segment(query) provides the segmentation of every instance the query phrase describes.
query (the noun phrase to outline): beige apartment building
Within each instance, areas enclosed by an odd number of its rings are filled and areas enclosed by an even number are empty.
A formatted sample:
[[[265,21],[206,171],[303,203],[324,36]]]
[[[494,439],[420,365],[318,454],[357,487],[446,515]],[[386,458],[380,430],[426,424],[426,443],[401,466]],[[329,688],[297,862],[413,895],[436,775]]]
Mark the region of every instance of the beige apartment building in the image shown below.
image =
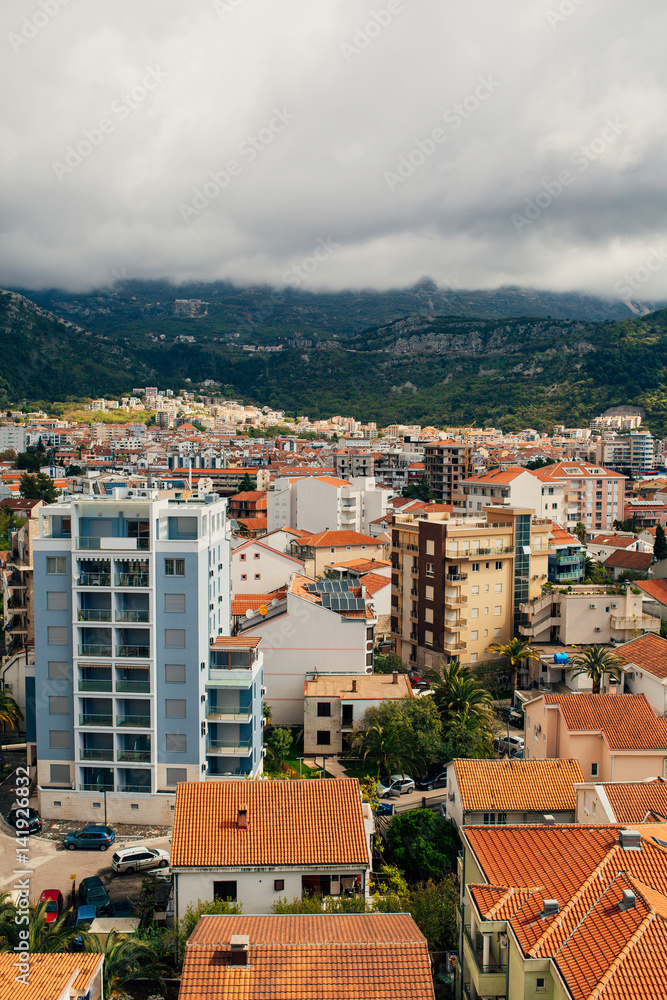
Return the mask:
[[[392,536],[392,630],[397,652],[405,662],[423,669],[438,669],[443,662],[456,658],[465,663],[479,663],[490,656],[488,647],[491,643],[509,641],[525,620],[520,606],[539,593],[541,584],[547,580],[550,521],[535,520],[531,509],[488,506],[482,516],[462,518],[449,511],[422,511],[395,515]]]
[[[541,593],[533,599],[521,605],[521,610],[526,616],[526,623],[519,626],[520,633],[537,643],[561,643],[566,646],[574,645],[620,643],[629,641],[640,632],[659,632],[661,619],[643,614],[643,595],[633,593],[634,587],[628,584],[622,594],[609,593],[606,586],[589,585],[583,584],[560,589],[541,587]]]

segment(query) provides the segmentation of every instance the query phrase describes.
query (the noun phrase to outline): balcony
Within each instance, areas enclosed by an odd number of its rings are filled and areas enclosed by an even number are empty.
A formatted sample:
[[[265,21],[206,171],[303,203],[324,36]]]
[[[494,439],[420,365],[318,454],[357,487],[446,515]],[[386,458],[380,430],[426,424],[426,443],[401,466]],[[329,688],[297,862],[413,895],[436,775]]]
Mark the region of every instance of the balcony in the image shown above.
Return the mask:
[[[121,784],[117,786],[116,791],[120,793],[145,794],[152,794],[151,784],[144,785],[130,784]]]
[[[218,706],[210,703],[207,707],[207,713],[206,718],[211,721],[234,722],[246,722],[250,721],[252,715],[252,711],[251,707],[243,708]]]
[[[449,653],[454,653],[462,651],[466,651],[467,647],[466,643],[458,640],[458,639],[452,642],[445,642],[444,647],[445,651]]]
[[[467,605],[468,601],[467,597],[463,595],[459,595],[455,597],[446,596],[444,600],[445,608],[450,609],[455,609],[459,607]]]
[[[105,714],[79,714],[79,726],[82,727],[86,726],[101,727],[113,727],[113,716]]]
[[[151,750],[125,750],[118,753],[118,762],[147,763],[151,762]]]
[[[95,792],[99,793],[114,792],[114,784],[109,784],[97,782],[92,783],[82,783],[78,785],[79,790]]]
[[[78,586],[83,587],[107,587],[111,586],[111,576],[110,572],[81,572],[78,577]]]
[[[78,692],[112,692],[112,683],[111,679],[80,679],[78,683]]]
[[[464,582],[468,580],[468,574],[464,573],[450,573],[445,576],[446,583],[451,584],[460,582]]]
[[[112,657],[112,645],[90,644],[78,644],[78,656],[103,657]]]
[[[660,619],[654,617],[642,615],[627,617],[623,617],[611,615],[611,628],[624,631],[630,630],[651,631],[659,631],[660,625]]]
[[[116,647],[116,657],[123,658],[140,658],[145,659],[150,657],[150,646],[140,645],[121,645]]]
[[[116,681],[116,693],[129,693],[146,694],[150,693],[150,680],[128,680],[122,679]]]
[[[211,740],[207,740],[207,754],[229,756],[248,756],[251,751],[251,747],[252,739],[246,740],[229,741]]]
[[[80,609],[77,613],[77,620],[81,622],[111,622],[111,611],[108,609]]]
[[[490,946],[491,942],[491,935],[479,935],[488,940],[486,948],[477,946],[477,941],[473,941],[470,935],[470,926],[466,925],[464,931],[464,956],[465,962],[475,988],[475,994],[483,996],[506,995],[506,976],[507,966],[498,962]]]
[[[149,610],[124,610],[115,612],[115,622],[140,623],[145,623],[149,622]]]
[[[113,549],[127,551],[148,550],[150,546],[150,539],[146,536],[138,537],[90,537],[78,536],[76,539],[76,549],[81,550],[93,551]]]
[[[112,762],[114,758],[114,754],[113,749],[89,749],[84,747],[79,749],[79,760],[83,761],[98,762]]]
[[[150,716],[127,715],[117,717],[116,722],[116,727],[131,728],[151,728],[151,723]]]
[[[115,574],[115,587],[141,587],[145,588],[149,586],[149,573],[121,573],[119,574]]]
[[[444,625],[445,631],[459,629],[467,627],[467,620],[463,618],[459,618],[455,619],[444,619]]]

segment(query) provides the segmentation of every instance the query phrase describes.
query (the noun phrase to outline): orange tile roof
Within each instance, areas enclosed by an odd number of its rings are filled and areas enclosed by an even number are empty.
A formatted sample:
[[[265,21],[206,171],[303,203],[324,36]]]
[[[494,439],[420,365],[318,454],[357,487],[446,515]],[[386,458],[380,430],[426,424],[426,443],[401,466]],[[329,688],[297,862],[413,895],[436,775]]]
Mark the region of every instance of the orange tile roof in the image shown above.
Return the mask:
[[[667,678],[667,639],[653,633],[646,633],[619,646],[615,651],[616,655],[626,664],[631,664],[659,678]]]
[[[211,648],[240,648],[253,649],[257,647],[261,641],[261,637],[245,636],[217,636],[211,643]]]
[[[187,944],[179,996],[179,1000],[306,1000],[384,1000],[389,996],[401,1000],[434,1000],[433,982],[427,943],[410,914],[339,914],[244,916],[240,915],[206,916],[201,918]],[[249,939],[249,963],[246,967],[230,966],[229,956],[232,935],[247,935]]]
[[[16,976],[20,973],[16,966],[17,956],[12,953],[0,954],[0,999],[5,1000],[59,1000],[68,988],[81,995],[87,993],[97,972],[103,962],[103,956],[98,954],[79,954],[57,953],[50,954],[30,953],[28,983],[19,982]]]
[[[519,476],[528,471],[523,466],[511,466],[505,469],[494,469],[476,476],[471,476],[465,479],[461,482],[474,482],[500,484],[507,484],[511,483]]]
[[[266,780],[180,783],[177,788],[171,858],[171,866],[235,867],[314,865],[369,865],[358,780],[354,779],[331,779],[316,781],[270,781]],[[239,831],[236,824],[239,807],[243,804],[248,807],[249,831]]]
[[[384,567],[386,568],[392,565],[389,561],[377,559],[351,559],[353,560],[342,561],[332,564],[334,568],[341,568],[354,570],[360,572],[368,572],[376,568]]]
[[[667,718],[658,719],[644,695],[609,695],[582,693],[569,695],[551,694],[542,695],[546,706],[553,705],[559,709],[568,730],[576,732],[601,732],[610,749],[616,750],[667,749]]]
[[[300,545],[316,548],[323,547],[356,546],[372,544],[379,546],[383,543],[376,537],[370,536],[351,530],[342,530],[340,531],[326,531],[301,537]]]
[[[386,587],[391,585],[391,579],[372,572],[371,573],[367,573],[360,577],[359,582],[365,587],[368,596],[373,596],[373,595]]]
[[[590,544],[599,544],[605,546],[610,546],[621,549],[626,548],[630,545],[636,543],[637,539],[635,535],[629,536],[624,536],[614,534],[610,535],[595,535]]]
[[[494,809],[505,811],[536,811],[543,812],[576,810],[576,794],[573,783],[585,781],[578,760],[565,758],[548,760],[470,759],[457,759],[453,762],[464,812]]]
[[[556,524],[554,524],[550,530],[550,538],[556,546],[565,545],[576,545],[581,547],[581,544],[578,538]]]
[[[262,499],[266,499],[267,494],[266,491],[247,491],[243,492],[240,492],[227,498],[229,504],[233,501],[256,501]]]
[[[261,530],[266,529],[269,520],[265,517],[238,517],[234,519],[240,525],[245,525],[250,530]]]
[[[634,569],[645,573],[653,563],[653,553],[644,553],[631,551],[617,550],[605,559],[602,564],[606,567],[624,569]]]
[[[274,599],[280,600],[285,598],[285,588],[271,593],[259,594],[245,594],[243,593],[234,595],[231,602],[231,611],[232,615],[237,616],[244,615],[247,610],[255,610],[264,605],[270,605]]]
[[[632,585],[639,587],[647,596],[660,603],[667,605],[667,580],[661,579],[646,581],[638,581]]]
[[[613,811],[612,821],[620,823],[642,823],[654,820],[667,820],[667,783],[660,777],[648,781],[628,782],[610,782],[600,783],[598,787],[602,788]],[[667,826],[664,839],[667,840]]]

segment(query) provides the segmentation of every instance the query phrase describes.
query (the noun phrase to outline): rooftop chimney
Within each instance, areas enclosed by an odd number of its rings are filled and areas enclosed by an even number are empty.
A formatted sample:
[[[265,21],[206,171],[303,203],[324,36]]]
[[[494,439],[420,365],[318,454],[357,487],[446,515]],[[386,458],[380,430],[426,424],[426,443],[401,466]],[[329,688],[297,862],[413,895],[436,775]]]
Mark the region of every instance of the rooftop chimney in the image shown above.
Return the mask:
[[[238,809],[237,822],[237,829],[247,831],[249,827],[248,812],[248,805],[240,805]]]
[[[544,820],[545,825],[554,825],[555,823],[555,817],[551,814],[544,814],[543,818]]]
[[[621,911],[626,911],[636,906],[636,897],[634,893],[629,890],[623,890],[621,899],[618,903],[618,906]]]
[[[398,673],[397,671],[393,671],[392,678],[392,684],[398,684]]]
[[[230,964],[234,966],[245,966],[249,965],[249,935],[232,935],[230,941]]]
[[[357,692],[357,679],[353,677],[352,682],[352,690],[353,692]]]
[[[620,846],[625,850],[642,850],[641,836],[638,830],[623,829],[619,831],[619,836]]]
[[[556,915],[559,913],[559,904],[557,900],[551,899],[543,899],[543,908],[539,916],[543,920]]]

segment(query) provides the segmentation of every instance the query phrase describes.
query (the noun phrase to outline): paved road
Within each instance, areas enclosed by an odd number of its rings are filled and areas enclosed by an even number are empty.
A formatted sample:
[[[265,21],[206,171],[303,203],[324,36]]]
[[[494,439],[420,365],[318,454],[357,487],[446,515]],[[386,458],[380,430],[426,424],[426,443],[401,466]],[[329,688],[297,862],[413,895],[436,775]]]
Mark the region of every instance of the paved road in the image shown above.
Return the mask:
[[[417,791],[406,795],[402,795],[398,798],[386,798],[381,801],[394,803],[394,813],[409,811],[407,810],[425,807],[437,810],[441,802],[445,801],[446,797],[446,788],[434,790],[430,792],[424,791]]]
[[[106,885],[112,900],[128,896],[137,900],[141,882],[142,875],[117,876],[111,868],[112,847],[107,852],[82,850],[72,851],[65,850],[60,843],[34,836],[29,838],[28,852],[30,876],[30,902],[37,902],[42,891],[47,888],[60,889],[67,901],[71,888],[70,874],[77,874],[77,885],[82,878],[92,875],[99,875]],[[16,864],[17,846],[14,833],[6,832],[11,829],[0,819],[0,893],[12,890],[17,879],[22,877],[14,874],[14,870],[24,869],[24,865]],[[126,847],[136,843],[170,850],[169,838],[161,838],[116,841],[118,846]]]

